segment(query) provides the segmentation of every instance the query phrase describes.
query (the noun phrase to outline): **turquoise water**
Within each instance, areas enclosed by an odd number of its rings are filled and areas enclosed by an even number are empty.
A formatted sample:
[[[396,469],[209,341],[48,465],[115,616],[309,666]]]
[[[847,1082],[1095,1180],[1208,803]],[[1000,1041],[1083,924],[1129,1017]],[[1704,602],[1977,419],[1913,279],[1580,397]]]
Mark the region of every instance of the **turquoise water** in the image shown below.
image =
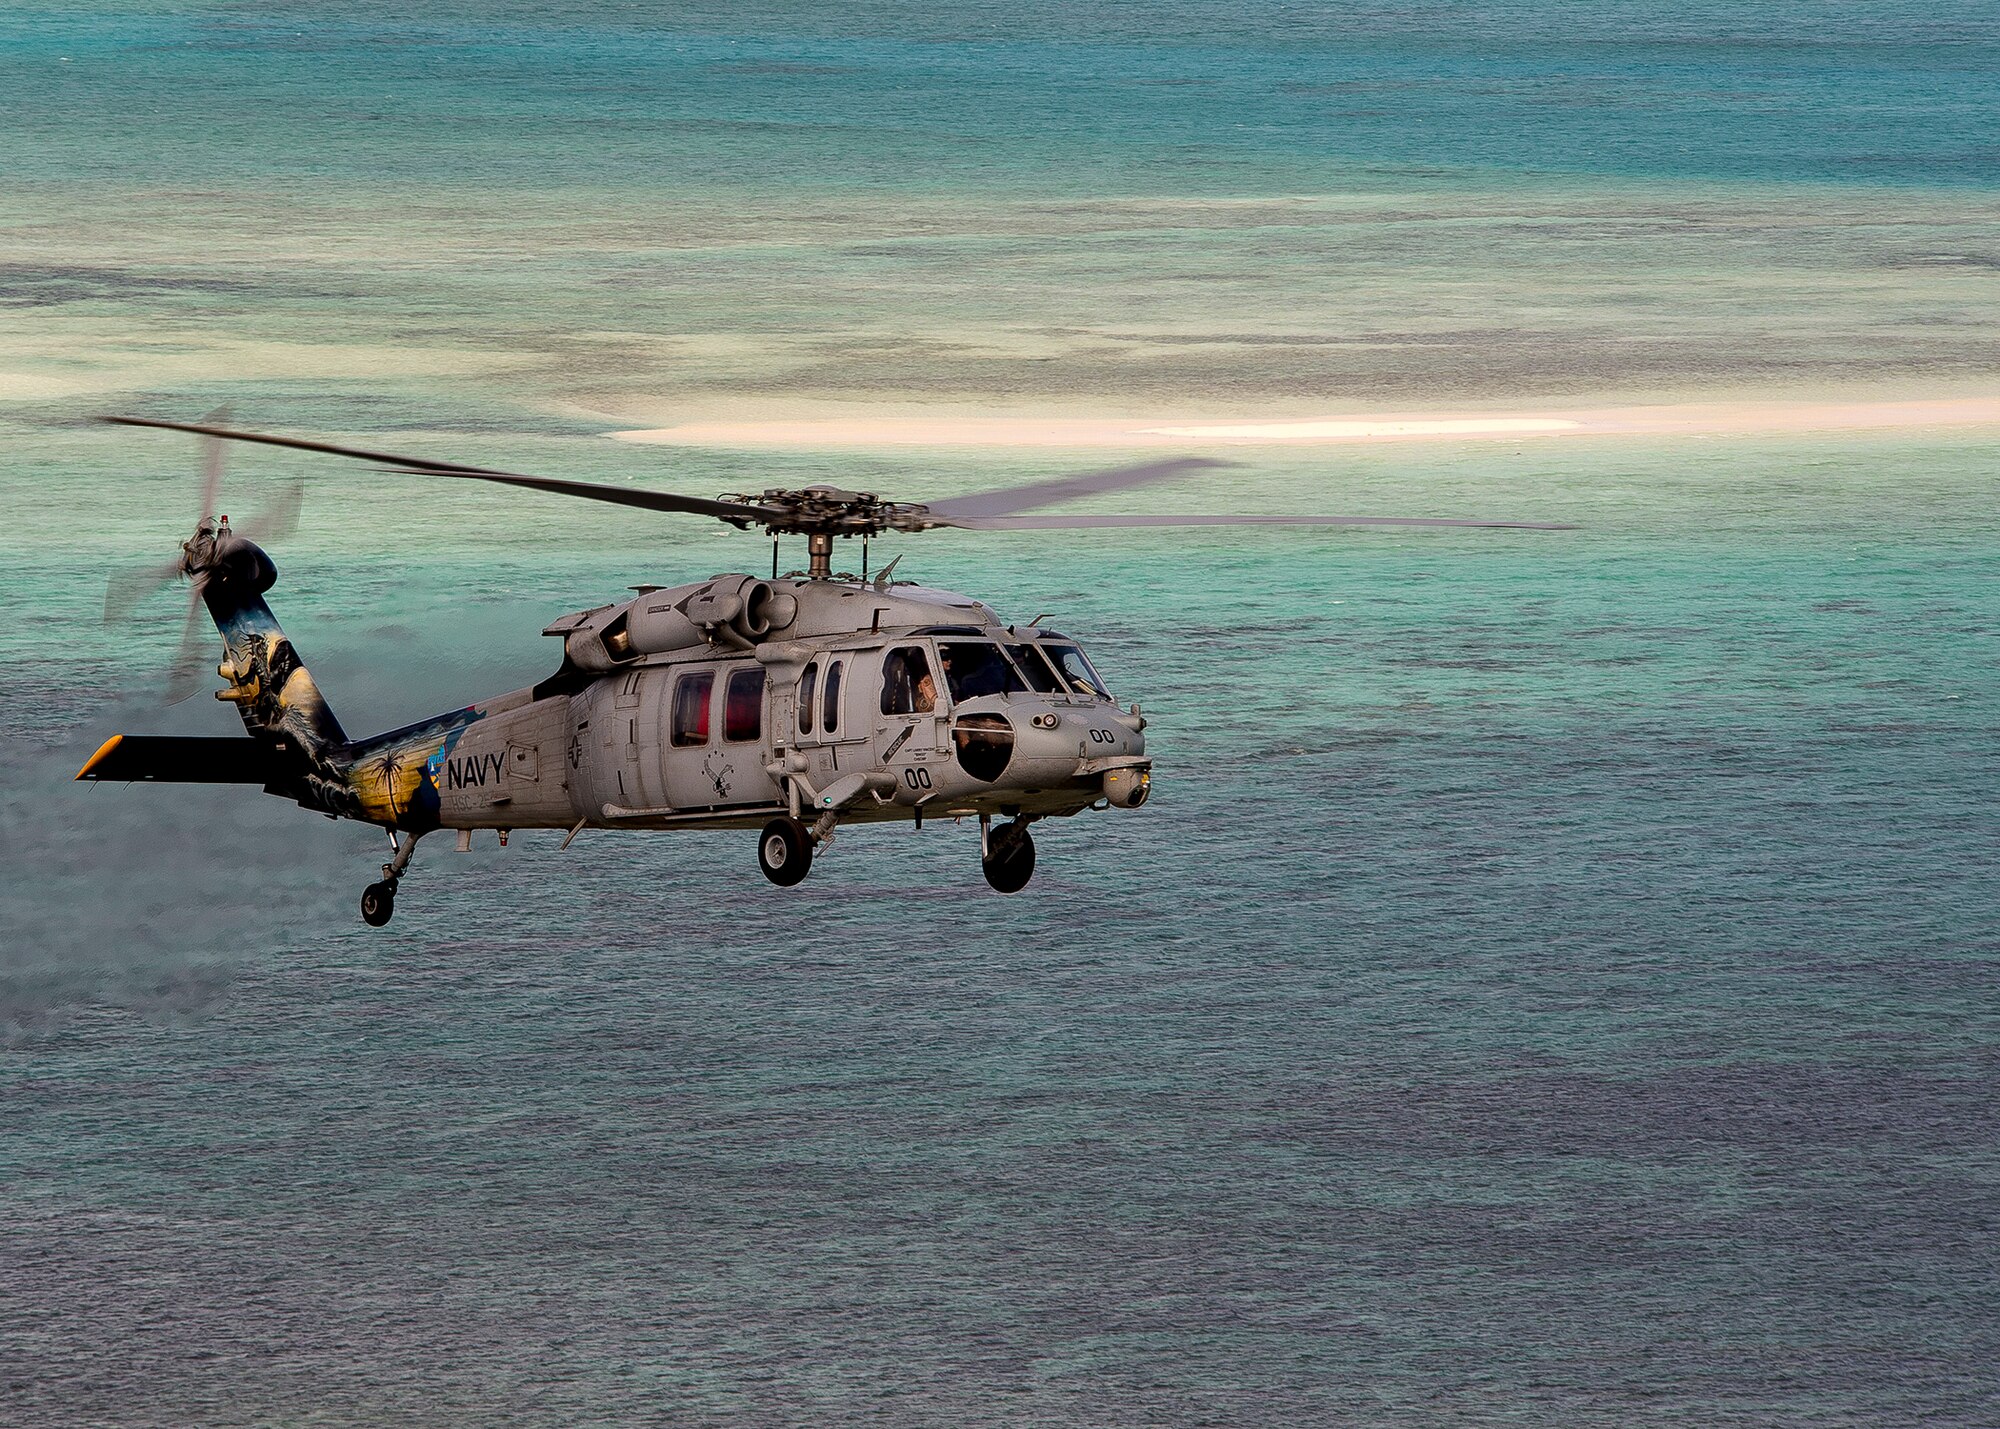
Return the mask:
[[[914,498],[1105,462],[1105,452],[747,453],[613,444],[616,428],[758,413],[1289,414],[1607,399],[1993,393],[2000,364],[2000,35],[1986,7],[1415,6],[1266,12],[1239,7],[770,6],[652,16],[640,10],[134,7],[0,13],[0,429],[10,538],[0,549],[0,1419],[21,1423],[1986,1424],[2000,1414],[1995,900],[2000,546],[1992,430],[1258,450],[1156,505],[1518,516],[1579,522],[1577,532],[933,534],[876,550],[1021,619],[1052,610],[1150,720],[1159,795],[1144,811],[1045,827],[1037,883],[1015,900],[986,893],[967,828],[849,834],[798,891],[769,889],[741,837],[517,836],[508,850],[423,851],[387,931],[354,916],[376,840],[240,791],[78,789],[67,775],[112,730],[230,731],[220,706],[148,700],[178,634],[172,594],[111,631],[95,623],[107,565],[169,556],[192,516],[192,454],[178,438],[80,425],[102,409],[238,419],[550,473],[717,491],[823,478]],[[274,476],[311,481],[272,602],[349,730],[384,727],[547,673],[555,612],[768,558],[755,538],[245,451],[224,508],[250,511]]]

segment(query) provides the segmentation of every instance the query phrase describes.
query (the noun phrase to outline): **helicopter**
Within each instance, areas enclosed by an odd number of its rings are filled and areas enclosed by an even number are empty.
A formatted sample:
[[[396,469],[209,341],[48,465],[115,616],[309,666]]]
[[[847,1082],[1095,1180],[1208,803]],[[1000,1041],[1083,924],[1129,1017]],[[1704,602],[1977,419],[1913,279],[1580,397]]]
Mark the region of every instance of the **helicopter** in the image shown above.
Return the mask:
[[[1064,515],[1044,508],[1083,496],[1130,489],[1224,463],[1187,456],[920,503],[823,486],[701,498],[648,489],[557,479],[233,428],[212,413],[200,423],[106,416],[112,424],[192,433],[203,442],[206,473],[197,528],[153,583],[183,576],[192,586],[183,650],[199,653],[198,606],[204,606],[223,642],[216,698],[237,706],[245,737],[113,735],[82,766],[78,781],[249,784],[330,818],[363,821],[387,831],[391,857],[360,898],[365,923],[385,926],[420,838],[448,828],[467,851],[476,830],[565,829],[564,849],[585,829],[756,831],[758,866],[774,886],[797,886],[843,827],[976,818],[983,877],[1000,894],[1024,890],[1035,871],[1034,822],[1148,804],[1153,774],[1141,704],[1119,705],[1079,641],[1035,620],[1010,624],[982,600],[894,578],[899,558],[870,578],[866,543],[886,533],[1218,525],[1334,525],[1569,529],[1557,523],[1449,518],[1285,515]],[[278,571],[258,541],[214,512],[226,442],[245,442],[357,459],[397,473],[483,482],[762,529],[775,543],[770,578],[735,572],[680,586],[635,585],[630,598],[560,615],[541,632],[562,642],[559,668],[539,683],[363,739],[349,738],[264,599]],[[779,575],[776,544],[786,536],[806,539],[807,568]],[[863,542],[863,573],[835,573],[835,540]],[[293,495],[270,527],[282,531],[297,511]]]

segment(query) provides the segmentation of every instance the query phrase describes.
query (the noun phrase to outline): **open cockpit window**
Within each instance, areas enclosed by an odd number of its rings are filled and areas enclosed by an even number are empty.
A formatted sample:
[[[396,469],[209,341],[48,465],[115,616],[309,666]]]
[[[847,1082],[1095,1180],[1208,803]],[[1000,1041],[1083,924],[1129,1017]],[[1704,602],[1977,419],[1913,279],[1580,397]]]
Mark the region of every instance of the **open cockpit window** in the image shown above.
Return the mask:
[[[981,642],[946,642],[937,647],[952,699],[959,702],[990,695],[1023,692],[1029,687],[1021,674],[996,643]]]
[[[1053,662],[1066,681],[1080,694],[1091,695],[1108,701],[1110,697],[1106,688],[1094,669],[1078,647],[1072,644],[1043,644],[1040,648]]]
[[[881,713],[891,715],[931,713],[936,707],[936,682],[925,647],[912,645],[892,649],[885,655],[881,701]]]

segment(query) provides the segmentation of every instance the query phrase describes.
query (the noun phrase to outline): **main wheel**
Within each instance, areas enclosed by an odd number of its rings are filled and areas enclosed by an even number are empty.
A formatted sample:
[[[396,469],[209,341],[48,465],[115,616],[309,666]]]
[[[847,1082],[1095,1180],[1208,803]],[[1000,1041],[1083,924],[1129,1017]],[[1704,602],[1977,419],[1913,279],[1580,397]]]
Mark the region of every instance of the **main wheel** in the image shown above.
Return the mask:
[[[378,927],[386,925],[392,918],[394,910],[395,886],[392,882],[383,881],[369,885],[364,891],[361,901],[362,916],[367,924]]]
[[[1015,893],[1024,888],[1030,880],[1035,867],[1036,856],[1034,843],[1026,825],[1019,822],[1011,822],[994,828],[989,835],[987,853],[982,862],[983,873],[992,888],[1001,893]]]
[[[812,843],[807,830],[800,821],[789,818],[778,818],[767,824],[761,834],[758,847],[760,867],[767,878],[774,884],[787,887],[797,884],[808,875],[812,858]]]

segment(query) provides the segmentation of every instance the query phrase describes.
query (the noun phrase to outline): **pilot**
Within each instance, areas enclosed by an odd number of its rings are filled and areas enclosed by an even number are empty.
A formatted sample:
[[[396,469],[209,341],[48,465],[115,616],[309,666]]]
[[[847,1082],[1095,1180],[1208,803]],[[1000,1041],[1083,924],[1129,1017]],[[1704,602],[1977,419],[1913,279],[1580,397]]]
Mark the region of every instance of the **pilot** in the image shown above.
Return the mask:
[[[929,662],[920,650],[912,650],[907,658],[917,677],[913,686],[914,695],[913,700],[915,713],[933,712],[936,704],[936,684]]]

